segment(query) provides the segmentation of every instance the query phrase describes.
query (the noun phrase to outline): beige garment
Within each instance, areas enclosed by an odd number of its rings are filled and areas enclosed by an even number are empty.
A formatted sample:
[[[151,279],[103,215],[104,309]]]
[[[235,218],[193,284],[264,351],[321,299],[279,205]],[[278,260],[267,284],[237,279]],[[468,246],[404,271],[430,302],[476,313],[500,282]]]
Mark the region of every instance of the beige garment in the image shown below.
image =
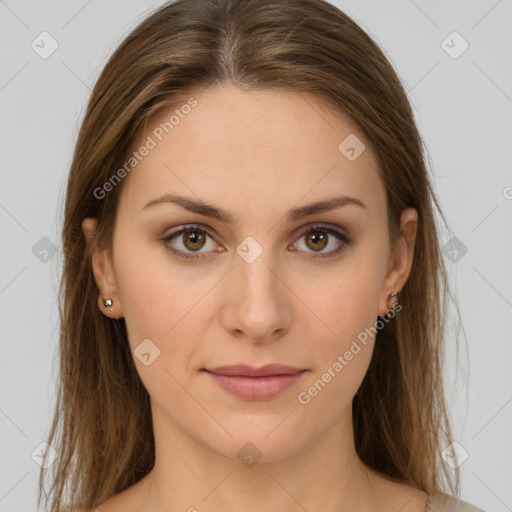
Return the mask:
[[[425,512],[484,512],[483,510],[467,502],[461,500],[450,495],[442,493],[439,493],[433,496],[429,496]]]

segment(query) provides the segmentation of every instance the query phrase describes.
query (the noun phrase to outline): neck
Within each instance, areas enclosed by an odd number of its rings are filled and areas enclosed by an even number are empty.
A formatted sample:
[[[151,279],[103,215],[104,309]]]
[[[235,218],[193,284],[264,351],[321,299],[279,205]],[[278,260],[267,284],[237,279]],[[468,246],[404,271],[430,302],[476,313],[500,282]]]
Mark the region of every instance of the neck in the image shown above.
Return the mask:
[[[237,457],[229,458],[192,439],[175,426],[166,422],[162,412],[154,409],[154,424],[156,457],[154,468],[144,480],[144,495],[140,509],[155,512],[187,511],[191,512],[237,510],[245,512],[258,512],[264,509],[291,512],[320,510],[342,512],[357,510],[361,512],[376,512],[380,510],[369,473],[356,454],[353,436],[352,419],[350,414],[328,431],[318,436],[316,444],[304,444],[301,449],[289,454],[274,456],[270,461],[265,456],[265,446],[260,442],[262,457],[252,465],[251,448],[247,448],[247,464],[242,463]]]

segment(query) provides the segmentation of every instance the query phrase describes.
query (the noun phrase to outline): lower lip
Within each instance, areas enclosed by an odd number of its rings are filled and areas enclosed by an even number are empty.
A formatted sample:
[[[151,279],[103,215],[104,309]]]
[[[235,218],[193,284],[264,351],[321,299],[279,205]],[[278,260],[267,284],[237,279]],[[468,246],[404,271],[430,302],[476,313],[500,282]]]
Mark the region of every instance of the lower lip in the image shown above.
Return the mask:
[[[239,397],[251,400],[266,400],[278,395],[291,387],[302,377],[306,370],[290,375],[276,375],[255,377],[243,376],[230,376],[217,374],[206,371],[207,374],[211,376],[220,387],[229,392]]]

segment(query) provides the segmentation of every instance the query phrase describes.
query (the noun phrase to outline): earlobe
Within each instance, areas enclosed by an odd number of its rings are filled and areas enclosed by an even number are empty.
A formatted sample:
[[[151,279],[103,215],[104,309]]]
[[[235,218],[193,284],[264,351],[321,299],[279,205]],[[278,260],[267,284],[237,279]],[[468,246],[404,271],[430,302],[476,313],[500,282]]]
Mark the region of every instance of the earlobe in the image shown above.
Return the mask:
[[[97,301],[100,311],[110,318],[119,318],[123,315],[117,291],[117,287],[112,264],[109,258],[107,249],[103,247],[99,247],[94,241],[96,236],[97,223],[97,219],[91,218],[85,218],[82,222],[82,230],[86,239],[88,250],[91,260],[91,265],[95,281],[99,292]]]
[[[418,225],[418,213],[416,209],[412,208],[407,208],[402,212],[400,222],[400,236],[396,243],[395,249],[391,260],[391,264],[385,279],[382,294],[380,307],[381,315],[389,309],[389,297],[392,292],[400,292],[407,281],[412,267],[415,243]]]

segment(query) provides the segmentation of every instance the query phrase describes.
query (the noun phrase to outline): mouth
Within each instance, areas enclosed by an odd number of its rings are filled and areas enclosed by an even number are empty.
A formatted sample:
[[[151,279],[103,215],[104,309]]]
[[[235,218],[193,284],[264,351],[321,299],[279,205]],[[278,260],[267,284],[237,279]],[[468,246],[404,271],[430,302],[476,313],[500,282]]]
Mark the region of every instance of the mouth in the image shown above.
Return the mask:
[[[238,397],[250,400],[268,400],[282,393],[297,383],[308,370],[285,365],[280,365],[272,364],[260,368],[256,368],[246,365],[237,365],[218,367],[210,370],[203,369],[222,389]]]

